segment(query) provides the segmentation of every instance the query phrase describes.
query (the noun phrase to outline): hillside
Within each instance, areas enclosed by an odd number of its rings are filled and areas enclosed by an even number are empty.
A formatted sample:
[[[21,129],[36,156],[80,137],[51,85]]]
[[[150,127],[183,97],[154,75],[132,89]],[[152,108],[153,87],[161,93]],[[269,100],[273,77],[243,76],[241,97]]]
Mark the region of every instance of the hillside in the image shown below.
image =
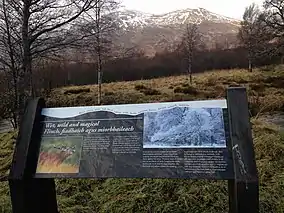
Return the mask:
[[[229,48],[236,46],[238,42],[236,37],[241,21],[213,13],[203,8],[192,9],[188,8],[182,10],[178,10],[159,15],[156,15],[133,10],[122,10],[111,14],[120,29],[120,36],[118,40],[122,45],[127,47],[129,46],[136,45],[143,49],[148,56],[152,56],[157,52],[161,52],[166,48],[172,49],[176,43],[180,41],[186,23],[193,23],[198,25],[200,32],[204,38],[204,42],[208,48],[215,48],[216,44],[221,44],[225,46],[227,42]]]
[[[184,75],[146,80],[127,82],[122,82],[103,84],[102,88],[103,96],[103,104],[114,104],[135,103],[156,102],[175,101],[205,99],[212,99],[225,97],[225,89],[229,86],[245,86],[248,90],[251,111],[252,115],[265,112],[284,111],[284,67],[279,67],[272,71],[265,71],[258,69],[249,74],[246,70],[235,70],[213,71],[202,74],[195,75],[193,85],[189,85],[188,77]],[[52,107],[55,106],[69,106],[92,105],[96,105],[97,101],[97,85],[88,85],[86,86],[77,86],[61,88],[53,90],[48,99],[48,105]]]
[[[277,126],[265,122],[261,116],[266,113],[274,114],[284,110],[284,66],[276,68],[263,68],[250,73],[244,70],[218,71],[196,75],[192,86],[188,85],[187,76],[180,76],[141,81],[112,83],[103,85],[103,98],[104,104],[112,104],[192,100],[224,98],[226,86],[235,86],[242,85],[247,87],[249,95],[250,109],[252,116],[253,135],[260,181],[260,213],[282,213],[284,208],[284,133]],[[57,181],[57,192],[60,210],[67,213],[78,212],[82,213],[97,212],[164,212],[221,213],[228,212],[227,181],[210,181],[143,179],[118,179],[96,180],[79,180],[63,179]],[[53,90],[48,99],[48,106],[68,106],[95,105],[97,87],[93,85],[79,87],[67,87]],[[16,133],[0,134],[0,174],[1,180],[7,173],[11,161],[12,151],[15,140]],[[2,212],[11,212],[8,186],[7,182],[0,182],[0,196]]]

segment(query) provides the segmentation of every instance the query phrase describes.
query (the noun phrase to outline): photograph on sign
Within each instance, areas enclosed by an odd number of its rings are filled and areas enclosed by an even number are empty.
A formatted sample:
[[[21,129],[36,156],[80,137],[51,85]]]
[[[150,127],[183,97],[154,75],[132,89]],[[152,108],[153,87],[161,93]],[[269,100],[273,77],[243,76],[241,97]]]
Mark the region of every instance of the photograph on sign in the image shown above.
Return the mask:
[[[42,110],[43,122],[42,138],[36,176],[41,177],[93,177],[97,178],[118,177],[181,178],[194,178],[198,177],[214,179],[227,178],[232,177],[231,157],[228,148],[228,130],[225,99],[218,101],[178,102],[161,103],[83,107],[47,108]]]
[[[39,155],[38,162],[37,173],[66,173],[70,174],[79,172],[80,161],[81,155],[81,149],[83,138],[81,137],[55,137],[53,138],[43,138]]]
[[[155,112],[149,112],[144,114],[144,129],[143,148],[191,148],[226,147],[226,143],[223,119],[223,113],[221,108],[198,108],[178,107],[170,109],[162,110]]]

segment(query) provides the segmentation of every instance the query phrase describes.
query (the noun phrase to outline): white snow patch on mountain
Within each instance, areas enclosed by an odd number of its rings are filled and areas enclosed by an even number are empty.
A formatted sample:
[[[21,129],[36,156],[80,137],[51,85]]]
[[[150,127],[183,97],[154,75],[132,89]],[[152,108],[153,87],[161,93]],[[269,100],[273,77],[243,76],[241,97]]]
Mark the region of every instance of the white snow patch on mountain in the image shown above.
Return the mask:
[[[142,12],[141,11],[124,9],[117,12],[115,16],[118,22],[124,28],[137,28],[135,27],[141,28],[149,26],[161,27],[166,26],[173,26],[188,23],[194,23],[199,24],[204,21],[208,21],[218,23],[226,23],[234,25],[239,26],[241,20],[238,20],[224,16],[214,13],[202,8],[198,8],[196,9],[190,9],[178,10],[160,15],[156,15]]]

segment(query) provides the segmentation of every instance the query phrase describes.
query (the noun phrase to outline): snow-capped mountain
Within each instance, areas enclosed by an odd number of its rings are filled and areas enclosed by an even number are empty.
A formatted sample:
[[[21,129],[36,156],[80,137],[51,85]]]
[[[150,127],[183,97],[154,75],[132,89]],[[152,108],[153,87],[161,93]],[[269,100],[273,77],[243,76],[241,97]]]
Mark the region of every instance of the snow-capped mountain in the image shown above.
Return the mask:
[[[117,12],[117,17],[119,22],[122,27],[126,29],[130,28],[139,27],[141,28],[149,26],[176,26],[182,24],[191,23],[200,24],[205,21],[208,21],[216,23],[226,23],[234,25],[239,26],[240,21],[238,20],[227,17],[213,13],[207,10],[202,8],[196,9],[190,9],[178,10],[171,12],[159,15],[150,14],[141,12],[136,10],[122,10]]]
[[[208,48],[213,48],[218,44],[233,46],[236,42],[236,35],[240,25],[240,21],[235,19],[216,14],[202,8],[195,9],[189,9],[179,10],[159,15],[146,13],[135,10],[126,10],[126,9],[118,11],[112,14],[121,30],[121,35],[119,41],[121,43],[125,46],[137,45],[146,52],[147,55],[153,55],[157,52],[163,51],[165,49],[175,45],[179,41],[184,30],[185,24],[190,23],[198,24],[200,33],[204,36],[206,44]]]

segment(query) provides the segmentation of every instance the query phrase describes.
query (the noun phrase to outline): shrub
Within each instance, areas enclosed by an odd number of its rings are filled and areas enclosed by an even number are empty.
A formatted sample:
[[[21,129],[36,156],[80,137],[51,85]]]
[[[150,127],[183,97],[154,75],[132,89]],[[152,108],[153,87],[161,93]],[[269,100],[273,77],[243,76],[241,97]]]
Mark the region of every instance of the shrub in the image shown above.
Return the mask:
[[[241,85],[236,82],[230,82],[228,85],[228,87],[241,87],[243,85]]]
[[[110,96],[114,95],[114,92],[105,92],[105,96]]]
[[[85,96],[81,94],[82,95],[78,95],[75,99],[74,97],[75,105],[78,106],[84,106],[82,105],[89,106],[96,105],[97,103],[97,101],[96,97],[89,96]]]
[[[146,95],[160,95],[161,94],[158,90],[154,89],[146,88],[148,89],[143,90],[142,92]]]
[[[186,94],[197,95],[198,93],[198,92],[194,87],[188,86],[186,87],[177,87],[174,89],[174,93],[182,93]]]
[[[63,93],[66,94],[74,94],[87,93],[91,92],[90,88],[72,88],[67,90]]]
[[[236,82],[240,84],[245,84],[249,83],[247,80],[241,79]]]
[[[144,85],[140,84],[141,85],[135,85],[135,89],[138,91],[149,89]]]
[[[161,94],[158,90],[146,87],[146,86],[139,84],[141,85],[137,85],[136,84],[135,89],[141,92],[146,95],[159,95]]]
[[[143,97],[143,95],[139,93],[135,93],[131,92],[133,93],[116,93],[113,95],[106,96],[102,97],[102,104],[105,105],[109,105],[118,104],[139,103]]]
[[[216,78],[214,77],[208,77],[206,83],[205,81],[205,86],[212,86],[216,85]]]
[[[182,83],[181,86],[184,87],[188,87],[191,86],[187,83]]]
[[[275,65],[268,65],[263,67],[262,66],[261,71],[268,72],[275,71],[276,68]]]
[[[117,100],[115,96],[104,96],[106,97],[102,98],[102,104],[105,105],[110,105],[118,103],[117,102]]]
[[[265,89],[265,84],[260,84],[262,83],[258,84],[254,83],[255,84],[250,84],[250,88],[255,91],[259,92],[263,92]]]
[[[279,88],[283,88],[284,82],[284,77],[282,76],[271,76],[264,80],[264,83],[270,83],[272,87]]]

